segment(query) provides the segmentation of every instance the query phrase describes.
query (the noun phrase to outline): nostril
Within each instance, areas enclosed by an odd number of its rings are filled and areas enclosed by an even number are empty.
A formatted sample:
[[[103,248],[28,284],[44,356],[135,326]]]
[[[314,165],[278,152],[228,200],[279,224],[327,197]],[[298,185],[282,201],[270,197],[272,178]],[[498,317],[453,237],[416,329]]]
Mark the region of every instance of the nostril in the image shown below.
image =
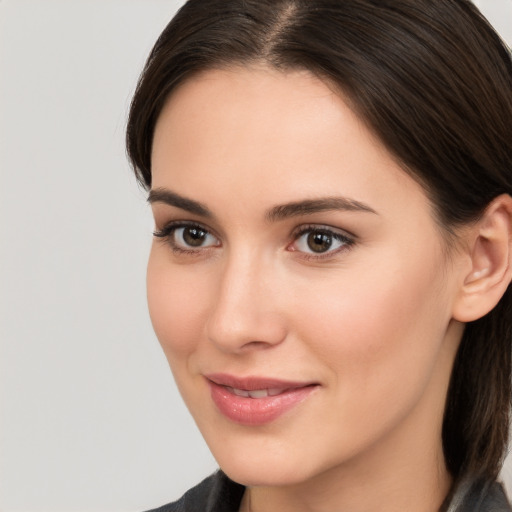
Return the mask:
[[[242,349],[251,350],[256,350],[268,348],[268,347],[274,345],[272,344],[267,342],[259,341],[253,341],[246,343],[242,348]]]

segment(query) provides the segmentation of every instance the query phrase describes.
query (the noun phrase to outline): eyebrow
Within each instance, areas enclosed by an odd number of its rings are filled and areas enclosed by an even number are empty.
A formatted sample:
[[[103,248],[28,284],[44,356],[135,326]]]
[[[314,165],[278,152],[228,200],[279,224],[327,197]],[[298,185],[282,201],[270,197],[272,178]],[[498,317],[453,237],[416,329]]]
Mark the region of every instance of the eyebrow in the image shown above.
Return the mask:
[[[335,211],[344,211],[363,212],[377,214],[377,212],[369,206],[358,201],[343,197],[334,196],[316,199],[310,199],[293,202],[271,208],[266,214],[267,220],[273,222],[296,216],[310,215],[318,212]]]
[[[166,204],[206,218],[213,218],[212,212],[202,203],[186,198],[167,189],[161,188],[151,189],[147,200],[151,204],[160,202]]]
[[[343,211],[360,212],[376,214],[378,213],[369,206],[361,202],[343,197],[336,196],[314,199],[308,199],[275,206],[266,212],[265,217],[267,221],[274,222],[297,216],[311,215],[315,213],[330,211]],[[194,214],[208,218],[214,218],[213,213],[203,204],[194,200],[186,198],[168,189],[162,188],[157,188],[150,191],[148,198],[148,202],[152,204],[160,202],[170,205]]]

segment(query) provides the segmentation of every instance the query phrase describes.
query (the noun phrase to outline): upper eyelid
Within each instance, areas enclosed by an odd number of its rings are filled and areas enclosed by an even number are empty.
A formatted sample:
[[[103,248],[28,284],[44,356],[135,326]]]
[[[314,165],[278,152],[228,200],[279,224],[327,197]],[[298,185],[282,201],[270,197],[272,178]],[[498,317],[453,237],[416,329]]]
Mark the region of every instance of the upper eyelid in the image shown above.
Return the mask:
[[[334,234],[339,234],[347,238],[355,240],[358,239],[356,235],[345,229],[324,224],[304,224],[299,226],[298,226],[292,231],[291,236],[295,238],[309,231],[313,231],[317,230],[330,232]]]
[[[160,232],[170,231],[173,229],[178,229],[184,227],[198,227],[206,231],[210,234],[220,239],[218,235],[215,230],[206,225],[201,222],[193,220],[173,220],[168,222],[164,223],[162,228],[155,228],[155,231]]]
[[[196,256],[200,255],[203,251],[218,247],[222,245],[220,238],[212,232],[213,231],[200,223],[192,221],[169,221],[160,229],[156,228],[153,232],[153,236],[160,238],[164,244],[171,247],[172,251],[178,254],[187,254],[190,256],[194,255]],[[173,239],[175,231],[181,229],[188,227],[196,227],[207,232],[207,233],[215,238],[219,243],[219,245],[213,245],[194,247],[193,246],[187,247],[182,247]]]
[[[333,237],[342,243],[340,247],[328,250],[324,252],[315,253],[306,251],[296,250],[292,250],[300,255],[301,259],[314,262],[328,261],[351,249],[357,242],[357,237],[344,229],[318,224],[312,225],[304,225],[298,228],[294,233],[292,243],[288,245],[288,248],[297,243],[306,233],[316,231],[331,233]]]

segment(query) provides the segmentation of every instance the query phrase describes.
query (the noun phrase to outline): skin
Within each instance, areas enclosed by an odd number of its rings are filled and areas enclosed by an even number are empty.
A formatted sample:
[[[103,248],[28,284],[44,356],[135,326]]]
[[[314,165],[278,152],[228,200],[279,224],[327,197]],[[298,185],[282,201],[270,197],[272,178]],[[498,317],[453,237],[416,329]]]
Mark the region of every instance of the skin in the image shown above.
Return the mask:
[[[437,511],[452,483],[445,466],[441,443],[442,418],[450,373],[464,325],[452,315],[469,267],[463,252],[449,251],[422,187],[408,176],[340,96],[319,79],[304,71],[283,72],[257,67],[208,71],[183,84],[169,99],[157,123],[152,152],[153,192],[166,190],[204,205],[210,213],[189,211],[188,205],[172,206],[154,195],[152,205],[157,232],[174,220],[198,224],[209,233],[200,247],[188,247],[182,229],[154,240],[148,266],[148,299],[152,322],[184,400],[221,468],[233,479],[248,486],[241,510],[264,511]],[[204,375],[215,372],[243,376],[260,376],[319,383],[314,393],[278,419],[263,426],[242,426],[224,417],[212,401]],[[279,205],[339,195],[367,206],[371,211],[335,209],[269,220],[268,211]],[[328,229],[349,237],[353,243],[334,242],[334,249],[318,255],[309,248],[306,234],[296,235],[299,228]]]

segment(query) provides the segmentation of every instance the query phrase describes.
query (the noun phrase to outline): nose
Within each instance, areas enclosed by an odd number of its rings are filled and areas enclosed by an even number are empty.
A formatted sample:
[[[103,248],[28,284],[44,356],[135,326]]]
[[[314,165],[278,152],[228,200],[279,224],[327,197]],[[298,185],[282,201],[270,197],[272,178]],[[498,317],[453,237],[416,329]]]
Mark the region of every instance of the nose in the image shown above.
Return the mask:
[[[287,330],[284,317],[278,306],[280,291],[278,280],[271,261],[266,265],[256,254],[238,254],[224,262],[224,267],[218,278],[216,293],[206,326],[208,339],[224,352],[239,353],[249,350],[268,348],[281,343],[285,338]]]

